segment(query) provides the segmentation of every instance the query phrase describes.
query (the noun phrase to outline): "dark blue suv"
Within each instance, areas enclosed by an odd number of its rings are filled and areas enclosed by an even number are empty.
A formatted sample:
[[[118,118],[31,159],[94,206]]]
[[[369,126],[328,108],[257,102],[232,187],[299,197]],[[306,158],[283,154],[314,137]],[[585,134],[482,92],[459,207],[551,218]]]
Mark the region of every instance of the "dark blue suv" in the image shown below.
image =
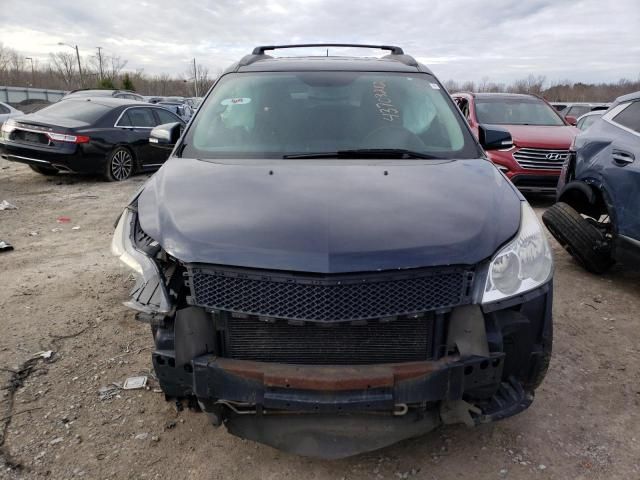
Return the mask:
[[[547,227],[557,240],[588,270],[595,273],[603,273],[616,261],[640,265],[640,91],[618,98],[603,116],[575,138],[569,159],[565,162],[558,187],[558,202],[544,213],[543,220]]]
[[[142,188],[120,216],[111,250],[136,273],[137,281],[127,305],[138,312],[137,319],[150,324],[156,345],[151,359],[166,397],[195,399],[216,426],[224,423],[231,433],[305,455],[336,458],[374,449],[429,431],[443,423],[481,424],[511,416],[527,408],[547,369],[551,353],[553,263],[545,232],[531,207],[506,177],[488,160],[483,149],[508,149],[512,144],[509,132],[481,125],[477,141],[439,79],[396,46],[377,46],[391,53],[381,58],[325,57],[273,58],[264,52],[284,47],[258,47],[219,77],[184,132],[178,123],[155,127],[149,142],[173,150],[169,160]]]

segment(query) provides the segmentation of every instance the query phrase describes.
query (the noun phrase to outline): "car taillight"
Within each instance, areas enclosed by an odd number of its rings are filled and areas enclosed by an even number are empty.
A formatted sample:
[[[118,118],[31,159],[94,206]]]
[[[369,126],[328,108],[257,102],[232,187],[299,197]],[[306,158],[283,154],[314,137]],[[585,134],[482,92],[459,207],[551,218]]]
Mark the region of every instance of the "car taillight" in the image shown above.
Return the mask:
[[[78,144],[83,143],[87,143],[90,141],[90,137],[81,135],[70,135],[50,132],[46,134],[51,140]]]

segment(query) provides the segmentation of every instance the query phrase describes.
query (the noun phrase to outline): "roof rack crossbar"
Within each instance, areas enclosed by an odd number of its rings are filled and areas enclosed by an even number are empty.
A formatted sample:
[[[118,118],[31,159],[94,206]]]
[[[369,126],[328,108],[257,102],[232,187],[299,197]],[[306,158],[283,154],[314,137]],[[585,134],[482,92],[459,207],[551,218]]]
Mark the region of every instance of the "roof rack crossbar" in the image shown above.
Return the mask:
[[[334,43],[318,43],[316,44],[302,44],[280,45],[276,45],[258,46],[253,49],[253,55],[263,55],[267,51],[281,49],[315,47],[343,47],[366,48],[386,50],[390,51],[394,55],[404,55],[402,47],[387,45],[350,44]]]

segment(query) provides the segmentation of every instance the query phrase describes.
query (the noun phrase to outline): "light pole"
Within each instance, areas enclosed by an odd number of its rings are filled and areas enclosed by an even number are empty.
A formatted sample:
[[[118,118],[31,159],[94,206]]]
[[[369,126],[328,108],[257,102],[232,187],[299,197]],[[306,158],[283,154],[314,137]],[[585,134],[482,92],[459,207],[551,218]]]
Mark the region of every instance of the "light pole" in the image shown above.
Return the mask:
[[[34,59],[31,57],[25,57],[25,60],[30,60],[31,62],[31,79],[32,77],[31,87],[35,87],[35,83],[34,64]]]
[[[63,42],[59,42],[58,45],[65,46],[67,46],[73,49],[75,49],[76,52],[79,71],[80,81],[81,87],[83,87],[84,86],[83,75],[82,71],[80,58],[78,46],[77,45],[73,46],[69,44],[67,44]]]

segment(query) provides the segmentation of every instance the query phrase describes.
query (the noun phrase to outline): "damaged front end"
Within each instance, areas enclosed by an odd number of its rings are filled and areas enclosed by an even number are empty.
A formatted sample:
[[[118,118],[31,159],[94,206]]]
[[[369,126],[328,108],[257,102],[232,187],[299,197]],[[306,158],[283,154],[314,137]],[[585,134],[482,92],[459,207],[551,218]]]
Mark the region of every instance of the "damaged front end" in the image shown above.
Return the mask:
[[[136,273],[137,280],[127,305],[138,312],[137,319],[151,324],[156,348],[151,359],[166,398],[195,398],[215,426],[225,424],[230,433],[302,455],[338,459],[387,446],[405,438],[421,435],[443,424],[463,423],[471,426],[508,417],[527,408],[548,367],[552,340],[552,271],[524,275],[516,287],[499,277],[515,264],[507,256],[516,255],[518,268],[525,269],[526,259],[516,241],[532,238],[521,233],[492,258],[480,264],[347,274],[297,273],[184,263],[168,254],[139,227],[135,201],[120,217],[112,245],[113,252]],[[495,292],[513,288],[507,299]],[[522,284],[537,275],[537,283]],[[524,248],[530,256],[533,248],[527,243]]]

